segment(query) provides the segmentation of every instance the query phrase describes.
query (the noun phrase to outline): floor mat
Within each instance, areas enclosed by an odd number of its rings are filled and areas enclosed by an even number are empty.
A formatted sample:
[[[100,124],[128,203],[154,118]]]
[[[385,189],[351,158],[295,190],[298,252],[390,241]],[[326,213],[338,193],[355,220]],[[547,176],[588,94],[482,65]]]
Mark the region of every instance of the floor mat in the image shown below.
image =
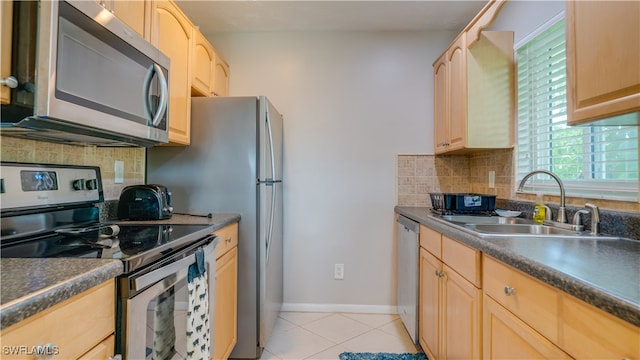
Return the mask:
[[[402,354],[394,353],[360,353],[344,352],[339,355],[339,360],[428,360],[427,356],[423,353],[418,353],[414,354],[408,353],[400,353]]]

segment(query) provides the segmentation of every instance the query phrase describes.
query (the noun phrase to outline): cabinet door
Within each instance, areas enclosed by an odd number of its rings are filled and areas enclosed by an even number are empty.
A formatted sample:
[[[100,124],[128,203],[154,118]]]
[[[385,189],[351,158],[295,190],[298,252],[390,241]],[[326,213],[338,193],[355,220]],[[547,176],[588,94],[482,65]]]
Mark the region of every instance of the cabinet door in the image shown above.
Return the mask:
[[[81,360],[105,360],[112,359],[114,354],[115,344],[115,337],[116,336],[112,335],[97,345],[79,358]]]
[[[441,320],[440,315],[441,300],[440,302],[441,286],[441,281],[442,263],[423,248],[420,248],[420,271],[419,308],[419,340],[420,344],[427,354],[430,359],[438,359],[440,355],[439,334]]]
[[[190,99],[191,93],[190,84],[191,54],[190,47],[193,29],[191,24],[184,14],[180,11],[174,3],[169,1],[155,1],[152,37],[152,43],[171,59],[171,64],[169,78],[169,89],[170,93],[169,108],[169,143],[173,144],[186,145],[190,144]]]
[[[435,152],[440,153],[445,152],[449,141],[448,136],[449,119],[448,100],[447,72],[446,57],[446,53],[434,63],[434,138]]]
[[[211,96],[213,91],[214,74],[213,74],[215,63],[215,55],[213,47],[199,31],[194,30],[193,60],[192,73],[192,95]]]
[[[148,40],[148,31],[147,26],[150,21],[150,13],[151,1],[146,1],[115,0],[110,2],[113,13],[117,17],[134,30],[142,37]],[[104,2],[104,0],[100,0],[98,2]]]
[[[572,359],[570,357],[548,340],[519,319],[492,299],[486,295],[484,296],[483,331],[483,358],[486,360],[499,359],[503,360],[510,359]]]
[[[459,36],[451,46],[447,54],[447,62],[449,81],[449,98],[448,102],[449,118],[449,144],[446,150],[450,151],[463,148],[465,145],[467,113],[467,95],[466,72],[466,57],[465,36]]]
[[[444,321],[444,359],[481,359],[481,331],[482,327],[481,318],[481,309],[482,295],[481,290],[465,279],[450,268],[445,265],[444,268],[445,277],[444,278],[445,284],[443,288],[444,307],[443,311]]]
[[[230,70],[229,66],[223,58],[217,54],[215,58],[214,83],[213,91],[213,95],[218,96],[228,96],[229,92],[229,82]]]
[[[573,124],[583,123],[601,118],[640,110],[640,45],[640,1],[566,1],[567,75],[568,79],[567,96],[568,123]]]
[[[92,349],[115,332],[115,311],[116,307],[115,280],[109,280],[103,283],[76,295],[45,310],[25,319],[2,330],[2,344],[6,349],[24,347],[32,349],[47,345],[54,345],[59,352],[52,358],[57,359],[74,359],[78,358]],[[25,359],[25,353],[21,352],[4,353],[1,359]]]
[[[0,46],[0,79],[4,79],[11,76],[11,66],[12,44],[12,17],[13,10],[12,1],[0,1],[0,19],[1,23]],[[0,103],[5,104],[10,103],[11,89],[6,86],[0,86]]]
[[[238,252],[235,246],[223,256],[216,260],[215,318],[214,321],[214,342],[213,359],[218,360],[227,359],[234,347],[237,341],[237,284]]]
[[[571,296],[563,293],[562,302],[562,332],[564,340],[564,349],[576,359],[640,359],[640,328],[624,321]]]

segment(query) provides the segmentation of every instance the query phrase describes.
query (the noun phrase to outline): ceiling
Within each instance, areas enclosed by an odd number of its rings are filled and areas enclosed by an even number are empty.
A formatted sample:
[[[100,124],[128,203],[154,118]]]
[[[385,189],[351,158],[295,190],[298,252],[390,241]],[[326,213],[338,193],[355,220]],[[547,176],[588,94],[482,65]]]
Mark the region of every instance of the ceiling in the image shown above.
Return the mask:
[[[299,0],[283,1],[262,0],[204,1],[176,0],[177,4],[200,30],[204,34],[236,32],[310,31],[427,31],[442,30],[461,31],[487,2],[485,1],[459,1],[455,0],[443,1],[404,1],[400,0],[390,1],[330,1],[326,0],[318,1]]]

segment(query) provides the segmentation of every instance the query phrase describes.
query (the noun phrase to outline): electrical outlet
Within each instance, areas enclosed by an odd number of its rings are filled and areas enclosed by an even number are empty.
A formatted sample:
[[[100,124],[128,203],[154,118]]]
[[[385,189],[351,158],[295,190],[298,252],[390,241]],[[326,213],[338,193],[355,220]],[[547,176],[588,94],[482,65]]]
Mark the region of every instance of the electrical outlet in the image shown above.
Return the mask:
[[[114,183],[117,184],[122,184],[124,181],[124,162],[119,160],[116,160],[114,166],[114,172],[115,174],[114,179]]]
[[[344,264],[334,264],[334,279],[339,280],[345,279],[344,278]]]
[[[495,188],[495,171],[491,170],[493,171],[489,171],[488,180],[488,188],[492,188],[491,189]]]

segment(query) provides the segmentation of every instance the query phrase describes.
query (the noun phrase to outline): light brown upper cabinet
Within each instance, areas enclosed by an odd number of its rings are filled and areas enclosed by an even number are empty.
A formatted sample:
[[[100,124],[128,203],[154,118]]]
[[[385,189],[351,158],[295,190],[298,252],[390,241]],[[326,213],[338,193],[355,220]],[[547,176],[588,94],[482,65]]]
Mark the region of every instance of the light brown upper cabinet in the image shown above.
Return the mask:
[[[226,61],[220,56],[216,53],[216,59],[214,71],[214,81],[213,94],[216,96],[228,96],[229,92],[229,84],[230,68]]]
[[[95,0],[100,4],[113,13],[118,18],[144,38],[149,41],[151,10],[151,1],[111,0],[113,1]]]
[[[189,145],[190,141],[191,64],[191,48],[193,32],[193,25],[173,1],[154,1],[151,43],[170,58],[171,62],[169,77],[169,89],[170,93],[169,108],[169,145]]]
[[[229,78],[230,69],[227,63],[215,49],[199,31],[195,28],[194,33],[192,76],[192,96],[228,96]]]
[[[574,125],[586,123],[601,119],[632,112],[640,111],[640,1],[566,1],[566,30],[567,76],[568,80],[567,99],[568,123]],[[604,120],[603,124],[627,124],[640,125],[639,116]]]
[[[194,29],[193,57],[192,68],[192,87],[191,91],[193,96],[212,96],[213,90],[214,75],[215,57],[216,57],[214,48],[200,32],[196,29]]]
[[[501,31],[481,31],[493,21],[505,1],[490,1],[482,10],[434,63],[434,141],[436,154],[449,153],[465,153],[470,151],[503,148],[511,148],[513,144],[513,129],[515,101],[515,70],[513,50],[513,32]]]
[[[4,80],[11,76],[12,36],[13,1],[0,1],[0,7],[1,35],[0,42],[0,79]],[[5,104],[10,103],[11,97],[11,90],[10,86],[0,85],[0,103]]]

